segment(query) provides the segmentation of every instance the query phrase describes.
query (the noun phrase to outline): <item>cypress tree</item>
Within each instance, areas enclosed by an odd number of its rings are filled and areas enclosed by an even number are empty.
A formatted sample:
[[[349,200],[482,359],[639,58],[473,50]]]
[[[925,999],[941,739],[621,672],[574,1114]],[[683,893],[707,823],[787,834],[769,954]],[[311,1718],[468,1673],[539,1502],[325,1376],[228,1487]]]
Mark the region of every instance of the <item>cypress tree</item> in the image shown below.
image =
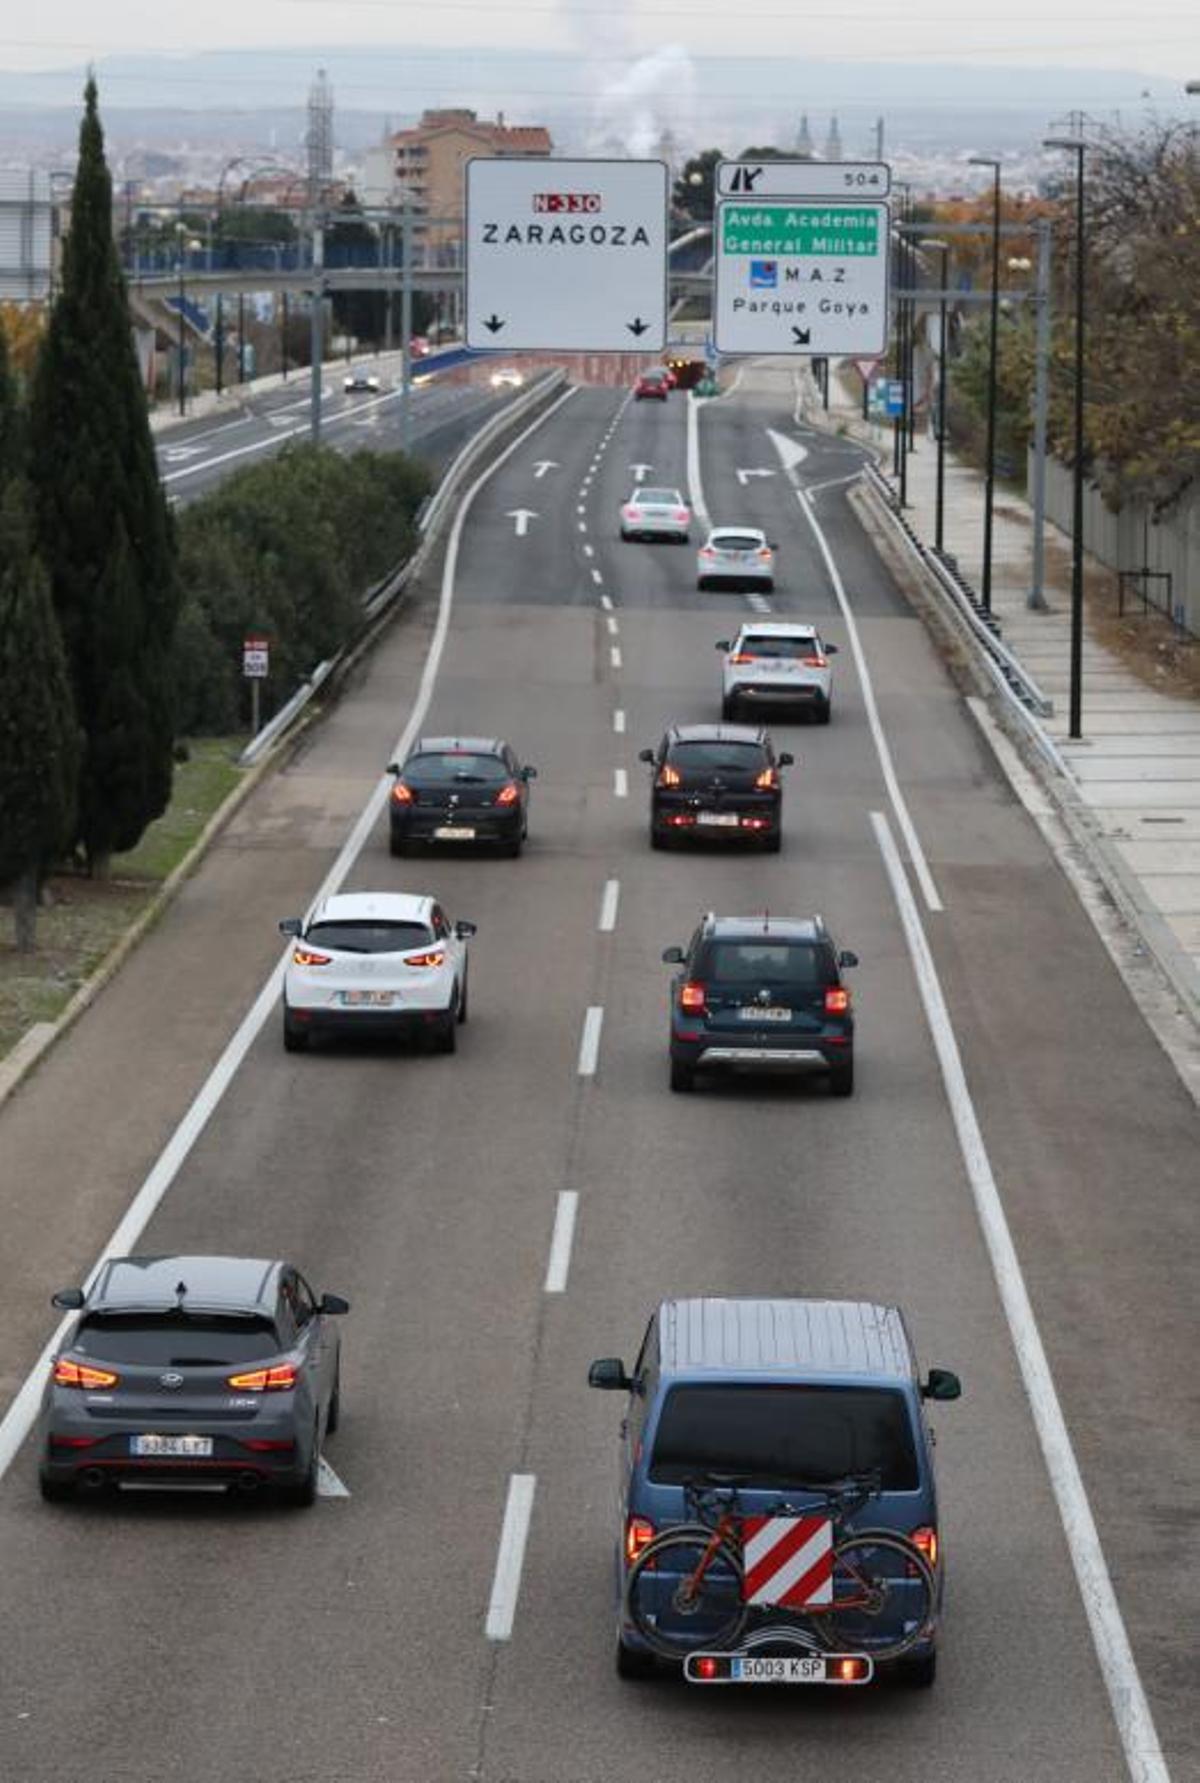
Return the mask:
[[[79,783],[77,840],[84,844],[92,873],[104,874],[112,851],[130,847],[169,801],[172,774],[173,714],[170,656],[179,603],[174,533],[159,478],[112,224],[112,194],[93,79],[88,78],[69,234],[64,247],[62,285],[40,353],[33,385],[30,470],[36,496],[38,546],[49,573],[84,741]]]
[[[28,951],[35,945],[38,886],[45,870],[72,837],[80,746],[67,665],[46,572],[33,551],[29,490],[20,478],[11,475],[0,501],[0,813],[0,884],[11,884],[17,949]]]

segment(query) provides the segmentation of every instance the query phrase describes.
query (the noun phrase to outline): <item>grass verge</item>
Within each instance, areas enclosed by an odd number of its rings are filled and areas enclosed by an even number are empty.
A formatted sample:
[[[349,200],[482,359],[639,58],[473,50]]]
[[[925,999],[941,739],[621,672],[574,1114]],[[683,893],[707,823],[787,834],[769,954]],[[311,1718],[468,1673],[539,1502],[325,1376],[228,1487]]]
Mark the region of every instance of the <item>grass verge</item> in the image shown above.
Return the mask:
[[[176,767],[171,803],[164,815],[151,825],[134,850],[113,857],[110,879],[102,883],[75,872],[55,873],[47,883],[45,904],[39,912],[37,950],[31,955],[18,954],[13,944],[11,919],[0,933],[0,1059],[37,1023],[55,1020],[70,999],[136,921],[244,774],[235,761],[244,738],[204,739],[190,745],[190,759]]]

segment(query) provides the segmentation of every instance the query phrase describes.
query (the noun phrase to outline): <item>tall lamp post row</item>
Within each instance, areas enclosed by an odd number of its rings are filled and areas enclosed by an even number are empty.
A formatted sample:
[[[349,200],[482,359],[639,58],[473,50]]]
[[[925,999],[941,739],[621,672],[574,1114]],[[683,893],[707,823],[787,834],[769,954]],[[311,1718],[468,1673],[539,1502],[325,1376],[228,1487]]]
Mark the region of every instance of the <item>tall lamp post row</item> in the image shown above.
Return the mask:
[[[986,613],[991,612],[995,462],[998,347],[999,267],[1000,228],[1000,161],[993,157],[971,156],[970,163],[991,168],[993,172],[993,215],[987,425],[985,456],[985,503],[981,602]]]
[[[1082,736],[1083,527],[1084,392],[1085,264],[1085,218],[1084,159],[1088,144],[1079,137],[1045,138],[1044,147],[1067,150],[1076,156],[1076,240],[1073,479],[1072,562],[1070,653],[1069,735],[1074,740]]]
[[[928,238],[918,241],[919,249],[940,252],[939,291],[939,358],[938,381],[935,549],[941,554],[944,548],[944,512],[947,364],[947,304],[949,243],[935,238]]]

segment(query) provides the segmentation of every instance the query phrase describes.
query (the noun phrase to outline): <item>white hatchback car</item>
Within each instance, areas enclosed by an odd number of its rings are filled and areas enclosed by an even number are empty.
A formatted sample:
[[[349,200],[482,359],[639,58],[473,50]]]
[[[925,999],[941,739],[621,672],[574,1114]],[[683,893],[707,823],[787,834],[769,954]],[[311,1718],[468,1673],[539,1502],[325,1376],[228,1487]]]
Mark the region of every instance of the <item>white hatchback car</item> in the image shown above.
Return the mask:
[[[640,487],[633,491],[621,509],[620,536],[622,540],[663,538],[682,544],[688,541],[692,517],[690,508],[678,490],[670,488]]]
[[[345,394],[362,393],[378,393],[381,389],[381,380],[379,375],[367,368],[358,367],[346,374],[343,380],[343,389]]]
[[[712,588],[729,588],[770,592],[774,588],[775,566],[774,548],[761,530],[748,527],[723,527],[712,529],[697,555],[697,587],[701,591]]]
[[[339,1032],[406,1034],[428,1039],[435,1051],[454,1052],[458,1025],[466,1020],[468,1008],[468,940],[476,931],[473,922],[450,922],[436,898],[425,895],[363,892],[334,894],[317,905],[306,922],[294,917],[280,922],[280,931],[294,940],[283,983],[283,1036],[287,1052],[304,1051],[314,1033]]]
[[[828,658],[837,652],[837,645],[824,643],[814,625],[773,620],[744,623],[734,640],[721,640],[716,647],[724,653],[722,699],[722,718],[735,720],[746,707],[772,704],[807,708],[819,723],[828,723],[832,708],[832,670]]]

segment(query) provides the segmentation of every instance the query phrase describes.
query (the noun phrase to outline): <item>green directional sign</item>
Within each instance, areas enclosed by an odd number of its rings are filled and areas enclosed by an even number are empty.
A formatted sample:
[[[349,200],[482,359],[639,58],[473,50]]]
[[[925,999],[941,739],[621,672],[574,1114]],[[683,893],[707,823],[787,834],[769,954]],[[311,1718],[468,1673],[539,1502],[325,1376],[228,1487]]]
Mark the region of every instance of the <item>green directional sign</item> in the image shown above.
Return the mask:
[[[786,203],[752,205],[730,204],[722,205],[721,228],[721,251],[723,255],[822,256],[841,258],[878,255],[882,252],[879,207]]]
[[[791,199],[721,200],[717,203],[714,335],[717,351],[727,355],[870,356],[886,350],[888,327],[889,212],[885,202],[797,197]]]

